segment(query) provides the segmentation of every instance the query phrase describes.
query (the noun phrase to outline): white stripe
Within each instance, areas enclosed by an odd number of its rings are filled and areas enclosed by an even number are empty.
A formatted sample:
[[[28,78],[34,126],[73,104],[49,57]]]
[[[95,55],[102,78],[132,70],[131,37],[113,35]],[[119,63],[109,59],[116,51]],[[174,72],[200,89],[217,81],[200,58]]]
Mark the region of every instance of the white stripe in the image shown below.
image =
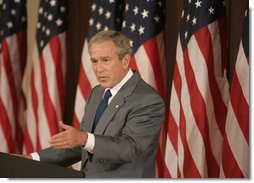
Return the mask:
[[[228,107],[228,112],[226,126],[226,133],[229,144],[236,161],[242,172],[245,177],[249,177],[248,174],[249,154],[249,148],[248,143],[247,143],[236,118],[234,111],[232,108],[232,105],[230,100]]]
[[[35,115],[33,111],[35,110],[36,112],[36,109],[33,109],[32,98],[32,96],[31,91],[32,93],[31,86],[29,92],[28,97],[27,112],[26,116],[27,114],[26,124],[28,133],[33,146],[35,148],[37,144],[36,143],[36,122]],[[35,95],[37,96],[37,92]]]
[[[44,110],[43,97],[42,91],[43,91],[42,87],[41,78],[41,71],[39,61],[38,59],[39,57],[37,50],[37,48],[35,48],[33,60],[33,65],[35,73],[34,74],[35,85],[35,89],[37,93],[38,101],[38,107],[37,111],[38,115],[38,132],[39,138],[41,145],[42,148],[48,147],[49,146],[48,141],[49,140],[51,136],[45,112]]]
[[[245,99],[249,106],[249,65],[247,61],[246,56],[243,49],[242,41],[241,41],[239,49],[236,63],[235,67],[237,76],[239,80],[239,82],[241,86],[243,94]]]
[[[171,143],[171,142],[168,135],[167,134],[166,142],[165,153],[166,151],[165,156],[165,163],[172,177],[173,178],[177,178],[177,154],[172,144]]]
[[[8,48],[11,64],[10,64],[12,68],[14,81],[16,91],[17,97],[18,101],[20,96],[21,80],[22,82],[21,69],[20,62],[19,51],[17,43],[17,37],[14,35],[7,38],[6,39],[6,43],[7,41]],[[16,113],[15,115],[17,115]]]
[[[91,63],[90,58],[88,51],[88,44],[86,39],[85,42],[82,54],[82,60],[81,65],[83,68],[85,72],[89,82],[90,82],[92,89],[95,85],[99,84],[98,83],[97,79],[93,71]]]
[[[214,106],[209,83],[209,79],[207,67],[205,59],[202,53],[199,48],[198,44],[194,36],[192,36],[189,42],[188,47],[188,51],[190,59],[191,64],[195,75],[195,79],[199,90],[205,103],[206,110],[206,116],[208,121],[209,131],[209,138],[211,142],[211,149],[218,165],[220,165],[221,159],[221,151],[222,149],[217,147],[222,147],[223,139],[223,137],[219,129],[218,124],[216,121],[214,110]]]
[[[48,90],[50,99],[54,107],[57,117],[58,121],[62,119],[62,114],[60,102],[61,99],[59,97],[59,90],[61,90],[62,89],[58,89],[57,72],[58,72],[54,61],[50,47],[49,43],[44,49],[42,53],[43,57],[43,62],[44,60],[46,79],[45,77],[48,86]],[[57,69],[61,69],[61,66],[60,68]],[[61,60],[60,62],[62,62]],[[47,110],[46,108],[45,110]]]
[[[0,152],[9,152],[8,146],[4,135],[3,129],[1,125],[1,121],[0,124],[0,145],[1,143],[0,148]]]
[[[155,78],[152,65],[151,64],[149,59],[143,46],[140,46],[138,50],[137,51],[134,56],[136,61],[136,66],[137,64],[138,69],[143,80],[147,82],[149,85],[153,87],[157,90],[157,87]]]
[[[185,73],[185,67],[183,61],[182,53],[180,47],[178,47],[177,55],[177,59],[179,67],[179,71],[182,79],[182,84],[181,101],[185,118],[186,122],[186,137],[189,149],[193,159],[199,172],[202,178],[203,177],[207,177],[207,173],[206,160],[204,152],[205,152],[205,148],[203,140],[196,123],[191,108],[192,110],[190,103],[190,99]]]
[[[178,128],[178,135],[175,137],[173,138],[177,138],[177,145],[178,153],[177,151],[178,157],[174,157],[178,165],[179,162],[179,166],[180,174],[183,175],[183,164],[184,154],[182,141],[180,137],[180,132],[179,128],[180,122],[180,105],[178,97],[176,91],[174,83],[174,80],[172,83],[172,87],[170,99],[170,109],[172,116],[174,119]],[[176,177],[177,175],[177,166],[175,167],[176,169]],[[179,161],[178,163],[178,159],[182,161]],[[170,171],[172,171],[171,169]]]
[[[79,122],[80,123],[84,114],[84,112],[86,101],[82,94],[81,93],[80,85],[79,84],[77,90],[76,94],[75,103],[75,108],[74,110],[77,118]]]

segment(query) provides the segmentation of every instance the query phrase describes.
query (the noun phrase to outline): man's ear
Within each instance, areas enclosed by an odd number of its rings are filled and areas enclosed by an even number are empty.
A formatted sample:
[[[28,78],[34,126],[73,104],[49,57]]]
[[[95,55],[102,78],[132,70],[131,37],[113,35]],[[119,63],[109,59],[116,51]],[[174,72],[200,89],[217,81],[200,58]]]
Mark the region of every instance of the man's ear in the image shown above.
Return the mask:
[[[127,69],[129,67],[131,58],[130,54],[126,54],[123,59],[122,61],[124,69]]]

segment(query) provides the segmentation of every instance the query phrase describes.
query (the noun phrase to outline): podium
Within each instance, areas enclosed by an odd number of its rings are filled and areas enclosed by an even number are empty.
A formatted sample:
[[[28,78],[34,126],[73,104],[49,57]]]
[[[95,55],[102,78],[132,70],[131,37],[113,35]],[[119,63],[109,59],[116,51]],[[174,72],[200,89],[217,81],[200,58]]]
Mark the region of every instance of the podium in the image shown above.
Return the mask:
[[[83,173],[80,171],[74,170],[59,166],[33,160],[28,159],[21,157],[0,152],[0,178],[79,178],[83,177]]]

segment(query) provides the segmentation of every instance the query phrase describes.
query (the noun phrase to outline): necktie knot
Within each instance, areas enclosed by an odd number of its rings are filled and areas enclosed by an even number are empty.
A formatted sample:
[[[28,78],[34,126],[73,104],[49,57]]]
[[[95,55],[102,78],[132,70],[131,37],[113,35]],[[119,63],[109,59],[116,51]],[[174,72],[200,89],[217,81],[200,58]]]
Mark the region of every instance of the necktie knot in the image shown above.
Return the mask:
[[[108,100],[112,95],[110,91],[110,89],[108,89],[105,93],[103,99],[103,100],[107,100],[108,103]]]
[[[102,115],[108,104],[108,101],[109,99],[112,95],[110,91],[110,89],[109,89],[105,92],[104,96],[99,105],[96,112],[94,121],[92,129],[92,132],[94,132],[95,128],[96,127],[98,123],[100,118]]]

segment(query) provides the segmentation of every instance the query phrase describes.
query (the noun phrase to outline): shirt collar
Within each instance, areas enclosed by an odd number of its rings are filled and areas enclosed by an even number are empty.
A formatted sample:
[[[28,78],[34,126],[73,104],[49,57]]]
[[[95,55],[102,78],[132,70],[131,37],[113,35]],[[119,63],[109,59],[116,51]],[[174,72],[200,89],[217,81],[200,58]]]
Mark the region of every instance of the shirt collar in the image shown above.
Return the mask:
[[[110,89],[112,96],[111,98],[113,98],[123,85],[132,77],[133,73],[133,72],[130,68],[129,70],[125,76],[118,84],[111,88]],[[108,89],[110,88],[106,88],[105,91]]]

